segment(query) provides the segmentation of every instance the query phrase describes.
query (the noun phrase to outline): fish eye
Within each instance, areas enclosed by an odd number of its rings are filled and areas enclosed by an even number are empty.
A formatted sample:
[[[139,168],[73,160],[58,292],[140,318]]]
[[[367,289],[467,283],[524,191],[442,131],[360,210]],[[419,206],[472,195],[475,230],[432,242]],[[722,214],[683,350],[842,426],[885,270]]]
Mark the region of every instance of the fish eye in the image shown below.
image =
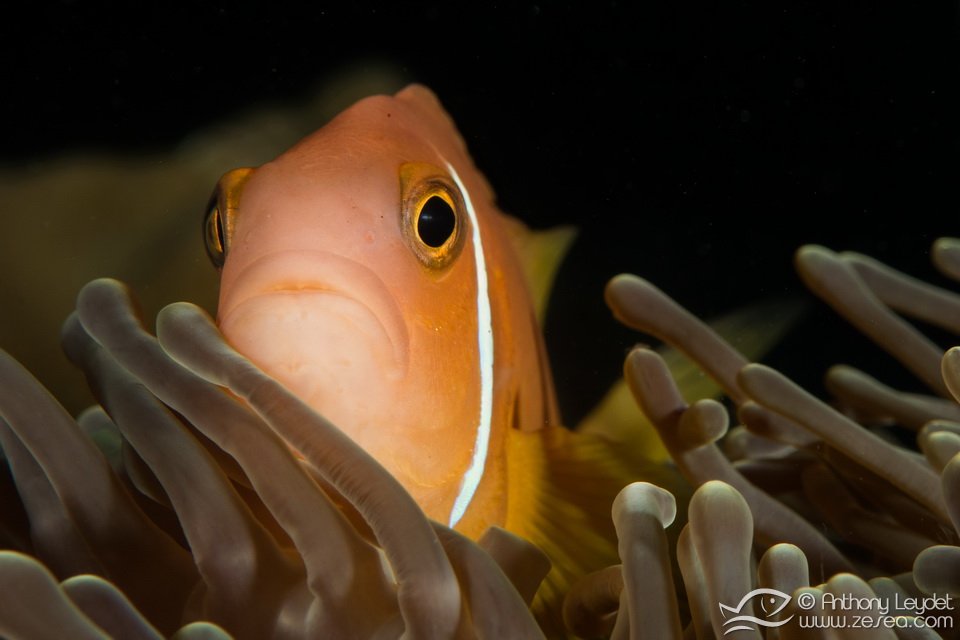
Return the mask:
[[[229,171],[221,177],[208,204],[203,224],[204,245],[209,256],[214,265],[219,269],[223,267],[229,248],[238,211],[240,195],[243,187],[255,169],[249,168],[240,168]]]
[[[439,271],[453,262],[461,250],[464,242],[466,221],[464,200],[459,190],[447,173],[437,167],[423,163],[406,163],[401,166],[401,224],[404,237],[415,256],[429,269]]]
[[[453,235],[456,225],[456,215],[451,204],[439,196],[434,195],[429,197],[422,205],[416,223],[417,233],[422,242],[431,248],[439,248]]]
[[[219,206],[216,198],[213,198],[208,208],[204,222],[204,234],[205,246],[207,253],[214,265],[219,269],[223,266],[225,258],[225,238],[222,218]]]

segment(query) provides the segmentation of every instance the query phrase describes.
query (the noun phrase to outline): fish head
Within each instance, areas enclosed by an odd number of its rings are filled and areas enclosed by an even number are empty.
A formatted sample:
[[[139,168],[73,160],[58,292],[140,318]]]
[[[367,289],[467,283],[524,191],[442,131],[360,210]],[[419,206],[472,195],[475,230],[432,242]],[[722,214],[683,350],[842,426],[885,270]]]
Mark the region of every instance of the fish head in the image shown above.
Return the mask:
[[[256,169],[234,170],[222,178],[205,223],[208,251],[222,267],[217,319],[221,330],[233,346],[353,438],[400,481],[430,517],[455,526],[470,511],[463,525],[475,531],[503,521],[503,440],[511,422],[515,423],[524,368],[539,367],[541,359],[521,343],[530,341],[531,304],[520,270],[502,230],[492,191],[474,166],[454,125],[430,91],[415,84],[394,96],[374,96],[360,101],[278,158]]]

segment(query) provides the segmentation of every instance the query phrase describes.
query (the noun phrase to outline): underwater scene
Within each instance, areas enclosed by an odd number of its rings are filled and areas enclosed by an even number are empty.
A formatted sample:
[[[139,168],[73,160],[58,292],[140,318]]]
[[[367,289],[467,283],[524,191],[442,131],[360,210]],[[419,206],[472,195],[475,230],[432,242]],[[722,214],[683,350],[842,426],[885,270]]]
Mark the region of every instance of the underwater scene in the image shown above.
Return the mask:
[[[568,3],[476,6],[322,6],[285,11],[254,5],[103,11],[81,1],[44,5],[5,38],[5,141],[0,150],[0,304],[0,636],[7,638],[960,638],[960,236],[956,230],[958,24],[955,7],[865,8],[794,3],[713,7]]]

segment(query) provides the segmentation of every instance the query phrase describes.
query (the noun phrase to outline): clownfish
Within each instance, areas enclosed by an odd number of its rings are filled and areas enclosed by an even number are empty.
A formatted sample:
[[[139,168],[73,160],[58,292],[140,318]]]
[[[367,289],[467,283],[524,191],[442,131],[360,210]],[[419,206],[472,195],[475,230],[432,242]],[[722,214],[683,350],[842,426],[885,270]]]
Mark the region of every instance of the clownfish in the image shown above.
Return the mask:
[[[217,323],[230,343],[359,443],[399,480],[428,516],[475,538],[494,524],[529,539],[546,553],[554,566],[533,603],[543,625],[556,624],[561,597],[575,577],[618,562],[610,506],[618,490],[639,478],[678,490],[684,483],[666,461],[666,454],[621,383],[577,431],[562,426],[540,325],[555,270],[575,234],[570,227],[535,233],[497,208],[493,191],[473,162],[455,125],[431,91],[415,84],[393,95],[363,98],[278,158],[258,168],[230,170],[218,183],[203,225],[207,252],[221,271]],[[633,432],[612,437],[609,425]]]
[[[531,297],[508,235],[511,223],[495,208],[492,190],[473,165],[452,122],[427,88],[412,86],[392,97],[374,96],[359,102],[277,159],[254,170],[240,169],[224,175],[205,225],[209,253],[222,268],[217,318],[222,333],[236,348],[350,435],[399,480],[430,518],[474,535],[508,520],[507,437],[512,431],[531,432],[559,426],[556,398]]]

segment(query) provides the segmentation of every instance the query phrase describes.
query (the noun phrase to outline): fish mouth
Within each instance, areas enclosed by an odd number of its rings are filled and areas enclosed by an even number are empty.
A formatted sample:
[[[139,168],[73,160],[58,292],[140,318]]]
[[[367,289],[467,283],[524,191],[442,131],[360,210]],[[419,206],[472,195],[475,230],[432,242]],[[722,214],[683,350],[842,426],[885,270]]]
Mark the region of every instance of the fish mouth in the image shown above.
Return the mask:
[[[218,323],[225,335],[243,351],[258,351],[272,344],[287,343],[286,352],[295,355],[294,360],[306,357],[315,346],[336,361],[344,359],[346,349],[354,349],[358,357],[365,352],[377,361],[383,374],[400,377],[407,370],[409,337],[400,307],[383,280],[370,268],[351,259],[327,251],[297,250],[268,253],[257,258],[233,274],[225,267],[218,310]],[[270,360],[269,355],[259,359]]]

